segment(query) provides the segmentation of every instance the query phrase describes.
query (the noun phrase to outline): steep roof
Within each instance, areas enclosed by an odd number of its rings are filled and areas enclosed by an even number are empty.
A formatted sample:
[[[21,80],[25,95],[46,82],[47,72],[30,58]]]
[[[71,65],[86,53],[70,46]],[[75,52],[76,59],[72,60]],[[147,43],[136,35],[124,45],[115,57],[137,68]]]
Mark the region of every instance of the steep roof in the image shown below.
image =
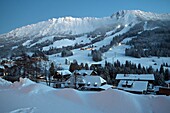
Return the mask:
[[[77,76],[76,78],[77,82],[76,80],[77,84],[85,84],[83,85],[87,88],[100,88],[98,87],[102,86],[102,84],[106,83],[106,79],[105,81],[102,77],[98,76]],[[73,76],[69,78],[66,82],[66,86],[74,86],[75,80],[75,76]]]
[[[106,79],[105,81],[102,77],[98,76],[85,76],[82,78],[86,81],[86,85],[84,86],[91,88],[97,88],[95,87],[99,88],[101,85],[102,87],[102,83],[106,83]],[[89,82],[90,84],[88,87]],[[96,85],[97,86],[95,86],[95,85]]]
[[[93,74],[91,73],[95,71],[91,70],[76,70],[75,73],[82,75],[87,74],[85,75],[90,75]],[[97,73],[96,72],[96,74],[97,74]]]
[[[117,74],[116,79],[117,80],[142,80],[146,81],[151,80],[155,80],[154,75],[155,74]]]
[[[60,71],[56,71],[61,75],[63,76],[66,75],[71,75],[72,73],[68,70],[58,70]]]
[[[148,82],[149,81],[128,81],[128,83],[126,84],[130,85],[131,85],[131,87],[127,87],[126,85],[125,86],[126,80],[121,80],[118,85],[117,88],[120,89],[127,91],[140,92],[146,91],[147,90]],[[124,87],[122,86],[125,85]]]

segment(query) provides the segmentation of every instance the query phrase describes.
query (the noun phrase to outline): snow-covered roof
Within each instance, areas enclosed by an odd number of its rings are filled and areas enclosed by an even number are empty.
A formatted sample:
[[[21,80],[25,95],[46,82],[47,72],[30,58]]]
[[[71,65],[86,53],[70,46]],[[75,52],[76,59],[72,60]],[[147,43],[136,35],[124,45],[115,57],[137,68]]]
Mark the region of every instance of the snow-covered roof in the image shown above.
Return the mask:
[[[12,67],[14,65],[11,63],[5,63],[4,65],[8,67]]]
[[[102,83],[106,83],[106,79],[105,81],[102,77],[98,76],[86,76],[82,78],[84,79],[86,84],[85,87],[90,88],[98,88],[103,85],[102,84]],[[91,85],[88,85],[89,84]]]
[[[167,84],[170,84],[170,80],[164,82]]]
[[[155,80],[154,75],[155,74],[117,74],[116,79],[117,80],[147,80],[145,81],[150,80]]]
[[[99,88],[106,90],[113,87],[112,85],[104,84],[106,85],[103,85]]]
[[[159,91],[159,88],[163,87],[161,86],[154,86],[154,90],[155,92]]]
[[[3,65],[0,65],[0,69],[5,69]]]
[[[77,81],[77,84],[84,84],[84,87],[89,88],[100,88],[98,87],[102,86],[102,84],[106,83],[106,79],[105,81],[102,77],[98,76],[77,76],[76,81],[77,79],[76,83]],[[69,78],[66,82],[66,86],[74,86],[75,80],[75,76],[73,76]]]
[[[168,69],[168,71],[170,71],[170,67],[162,67],[165,69],[163,70]]]
[[[122,89],[126,91],[140,92],[146,91],[147,90],[148,82],[149,81],[129,81],[127,82],[127,86],[125,85],[126,81],[125,80],[121,80],[118,85],[117,87],[118,89]],[[128,85],[131,85],[131,87],[128,87]]]
[[[56,71],[61,75],[63,76],[66,75],[71,75],[72,73],[68,70],[58,70],[60,71]]]
[[[75,73],[82,75],[86,74],[87,75],[91,75],[93,71],[94,70],[76,70]]]

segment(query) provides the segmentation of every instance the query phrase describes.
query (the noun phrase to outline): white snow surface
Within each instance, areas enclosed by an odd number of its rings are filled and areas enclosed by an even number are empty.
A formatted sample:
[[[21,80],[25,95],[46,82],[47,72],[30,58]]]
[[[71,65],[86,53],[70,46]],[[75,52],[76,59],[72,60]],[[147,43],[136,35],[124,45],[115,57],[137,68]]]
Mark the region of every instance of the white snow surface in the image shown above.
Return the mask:
[[[170,14],[169,13],[165,14],[158,14],[150,12],[146,12],[139,10],[120,10],[122,11],[118,11],[118,12],[113,14],[112,17],[113,19],[115,17],[119,19],[126,18],[125,20],[127,21],[125,22],[132,21],[130,22],[134,21],[134,17],[138,17],[145,20],[169,20],[170,18]]]
[[[33,40],[28,40],[21,45],[26,46],[30,45],[30,42]]]
[[[24,26],[20,28],[13,30],[6,34],[7,37],[13,36],[20,37],[41,37],[45,36],[60,35],[69,35],[81,34],[91,32],[95,30],[104,26],[111,25],[114,23],[116,23],[110,17],[98,18],[89,17],[81,18],[65,17],[61,17],[63,18],[53,18],[46,21],[43,21],[35,24]]]
[[[70,62],[72,62],[75,58],[78,62],[79,63],[86,63],[90,66],[92,64],[105,64],[105,60],[106,60],[111,63],[115,62],[118,60],[122,63],[120,64],[125,64],[126,60],[136,64],[138,65],[140,62],[141,66],[143,66],[149,68],[147,67],[152,66],[154,70],[159,69],[160,69],[161,64],[166,63],[168,63],[170,66],[170,58],[168,57],[159,57],[161,58],[156,57],[138,58],[131,57],[129,56],[125,56],[125,49],[131,47],[127,45],[125,45],[126,42],[131,40],[132,39],[137,37],[131,37],[124,39],[119,45],[111,47],[109,51],[104,53],[102,61],[98,62],[95,62],[93,61],[91,56],[89,56],[87,55],[92,53],[91,52],[90,50],[84,50],[76,49],[72,50],[73,52],[73,56],[66,57],[62,57],[61,58],[60,53],[52,55],[49,55],[49,59],[52,61],[53,61],[58,65],[59,65],[65,69],[69,69],[69,65],[65,65],[64,63],[66,58]],[[92,45],[96,46],[95,49],[98,49],[104,45],[109,44],[109,41],[111,41],[113,37],[122,33],[122,30],[111,36],[108,36],[103,40],[95,43]],[[123,28],[126,30],[130,29],[127,27],[128,28]]]
[[[51,48],[61,48],[65,46],[65,47],[68,46],[73,46],[77,43],[78,44],[83,44],[90,43],[91,42],[90,38],[87,38],[87,35],[82,35],[84,36],[78,37],[74,40],[68,39],[63,39],[53,42],[54,43],[48,46],[43,47],[43,50],[46,51],[47,51]]]
[[[36,108],[22,108],[9,112],[12,113],[34,113],[34,109]]]
[[[105,91],[97,92],[91,92],[79,91],[72,89],[54,89],[41,84],[35,83],[25,78],[26,79],[20,79],[20,82],[12,83],[14,84],[9,84],[4,87],[3,82],[3,81],[5,81],[0,78],[0,87],[4,88],[0,88],[0,103],[1,101],[0,112],[3,113],[168,113],[170,110],[169,106],[170,102],[170,97],[161,95],[162,96],[150,95],[140,95],[132,94],[127,92],[121,91],[114,89],[109,89]]]
[[[18,48],[18,46],[14,46],[13,45],[12,50]]]
[[[61,39],[63,40],[56,41],[51,45],[44,47],[43,48],[44,51],[48,51],[49,49],[53,47],[60,48],[61,48],[65,46],[69,46],[74,45],[74,40],[65,39]]]

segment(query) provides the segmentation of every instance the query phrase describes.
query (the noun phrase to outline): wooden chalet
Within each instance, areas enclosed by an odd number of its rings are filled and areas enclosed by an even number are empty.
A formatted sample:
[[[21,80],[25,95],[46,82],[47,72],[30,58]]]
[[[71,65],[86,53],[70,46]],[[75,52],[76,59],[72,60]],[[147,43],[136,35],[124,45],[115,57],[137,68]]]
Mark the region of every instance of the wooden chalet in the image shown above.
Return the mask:
[[[153,74],[117,74],[116,79],[119,82],[117,88],[121,90],[124,90],[129,92],[138,93],[146,93],[148,90],[153,89],[153,82],[155,79]]]
[[[106,79],[105,81],[102,77],[98,76],[84,76],[78,75],[74,75],[70,77],[65,83],[65,87],[71,88],[75,88],[81,90],[89,90],[96,91],[105,90],[112,87],[112,86],[106,84]]]
[[[70,78],[70,76],[73,74],[68,70],[58,70],[53,77],[54,80],[61,81],[65,81]]]

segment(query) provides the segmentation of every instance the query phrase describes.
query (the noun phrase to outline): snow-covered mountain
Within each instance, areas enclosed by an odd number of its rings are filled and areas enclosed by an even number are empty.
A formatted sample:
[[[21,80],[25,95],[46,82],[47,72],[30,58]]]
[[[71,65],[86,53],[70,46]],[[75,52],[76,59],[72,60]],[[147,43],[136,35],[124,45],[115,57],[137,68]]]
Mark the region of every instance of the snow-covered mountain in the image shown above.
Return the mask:
[[[91,32],[100,27],[101,27],[112,24],[113,23],[112,19],[108,17],[104,18],[93,18],[89,17],[83,18],[63,17],[61,18],[57,18],[59,19],[53,18],[46,21],[40,22],[36,24],[29,25],[13,30],[5,35],[7,36],[5,37],[34,37],[32,38],[38,37],[54,35],[73,35],[85,33]]]
[[[115,13],[110,17],[115,18],[116,18],[120,21],[121,18],[123,23],[123,20],[127,21],[125,23],[133,22],[134,20],[134,19],[138,18],[140,20],[170,20],[170,14],[158,14],[150,12],[146,12],[139,10],[120,10],[122,11],[117,11],[119,12]]]
[[[88,17],[82,18],[65,17],[59,18],[54,18],[34,24],[21,27],[11,31],[8,33],[0,36],[3,37],[8,38],[23,37],[27,37],[31,38],[47,36],[56,35],[74,35],[92,32],[93,31],[99,28],[105,27],[107,26],[111,26],[115,24],[119,23],[124,25],[132,23],[138,23],[139,21],[150,20],[170,20],[170,14],[157,14],[149,12],[146,12],[138,10],[123,10],[113,14],[111,17],[97,18]]]
[[[76,48],[91,45],[93,44],[98,46],[97,48],[98,50],[100,46],[107,45],[112,41],[112,38],[118,35],[124,34],[130,31],[133,32],[141,32],[145,30],[151,30],[157,28],[167,29],[170,25],[170,14],[157,14],[149,12],[146,12],[138,10],[123,10],[113,14],[109,17],[97,18],[90,17],[80,18],[66,17],[58,18],[54,18],[34,24],[29,25],[18,28],[13,30],[8,33],[0,35],[0,49],[5,52],[0,56],[6,56],[14,52],[17,54],[22,51],[30,52],[40,50],[47,51],[53,48],[60,48],[64,47],[73,46]],[[57,49],[54,53],[57,53]]]

